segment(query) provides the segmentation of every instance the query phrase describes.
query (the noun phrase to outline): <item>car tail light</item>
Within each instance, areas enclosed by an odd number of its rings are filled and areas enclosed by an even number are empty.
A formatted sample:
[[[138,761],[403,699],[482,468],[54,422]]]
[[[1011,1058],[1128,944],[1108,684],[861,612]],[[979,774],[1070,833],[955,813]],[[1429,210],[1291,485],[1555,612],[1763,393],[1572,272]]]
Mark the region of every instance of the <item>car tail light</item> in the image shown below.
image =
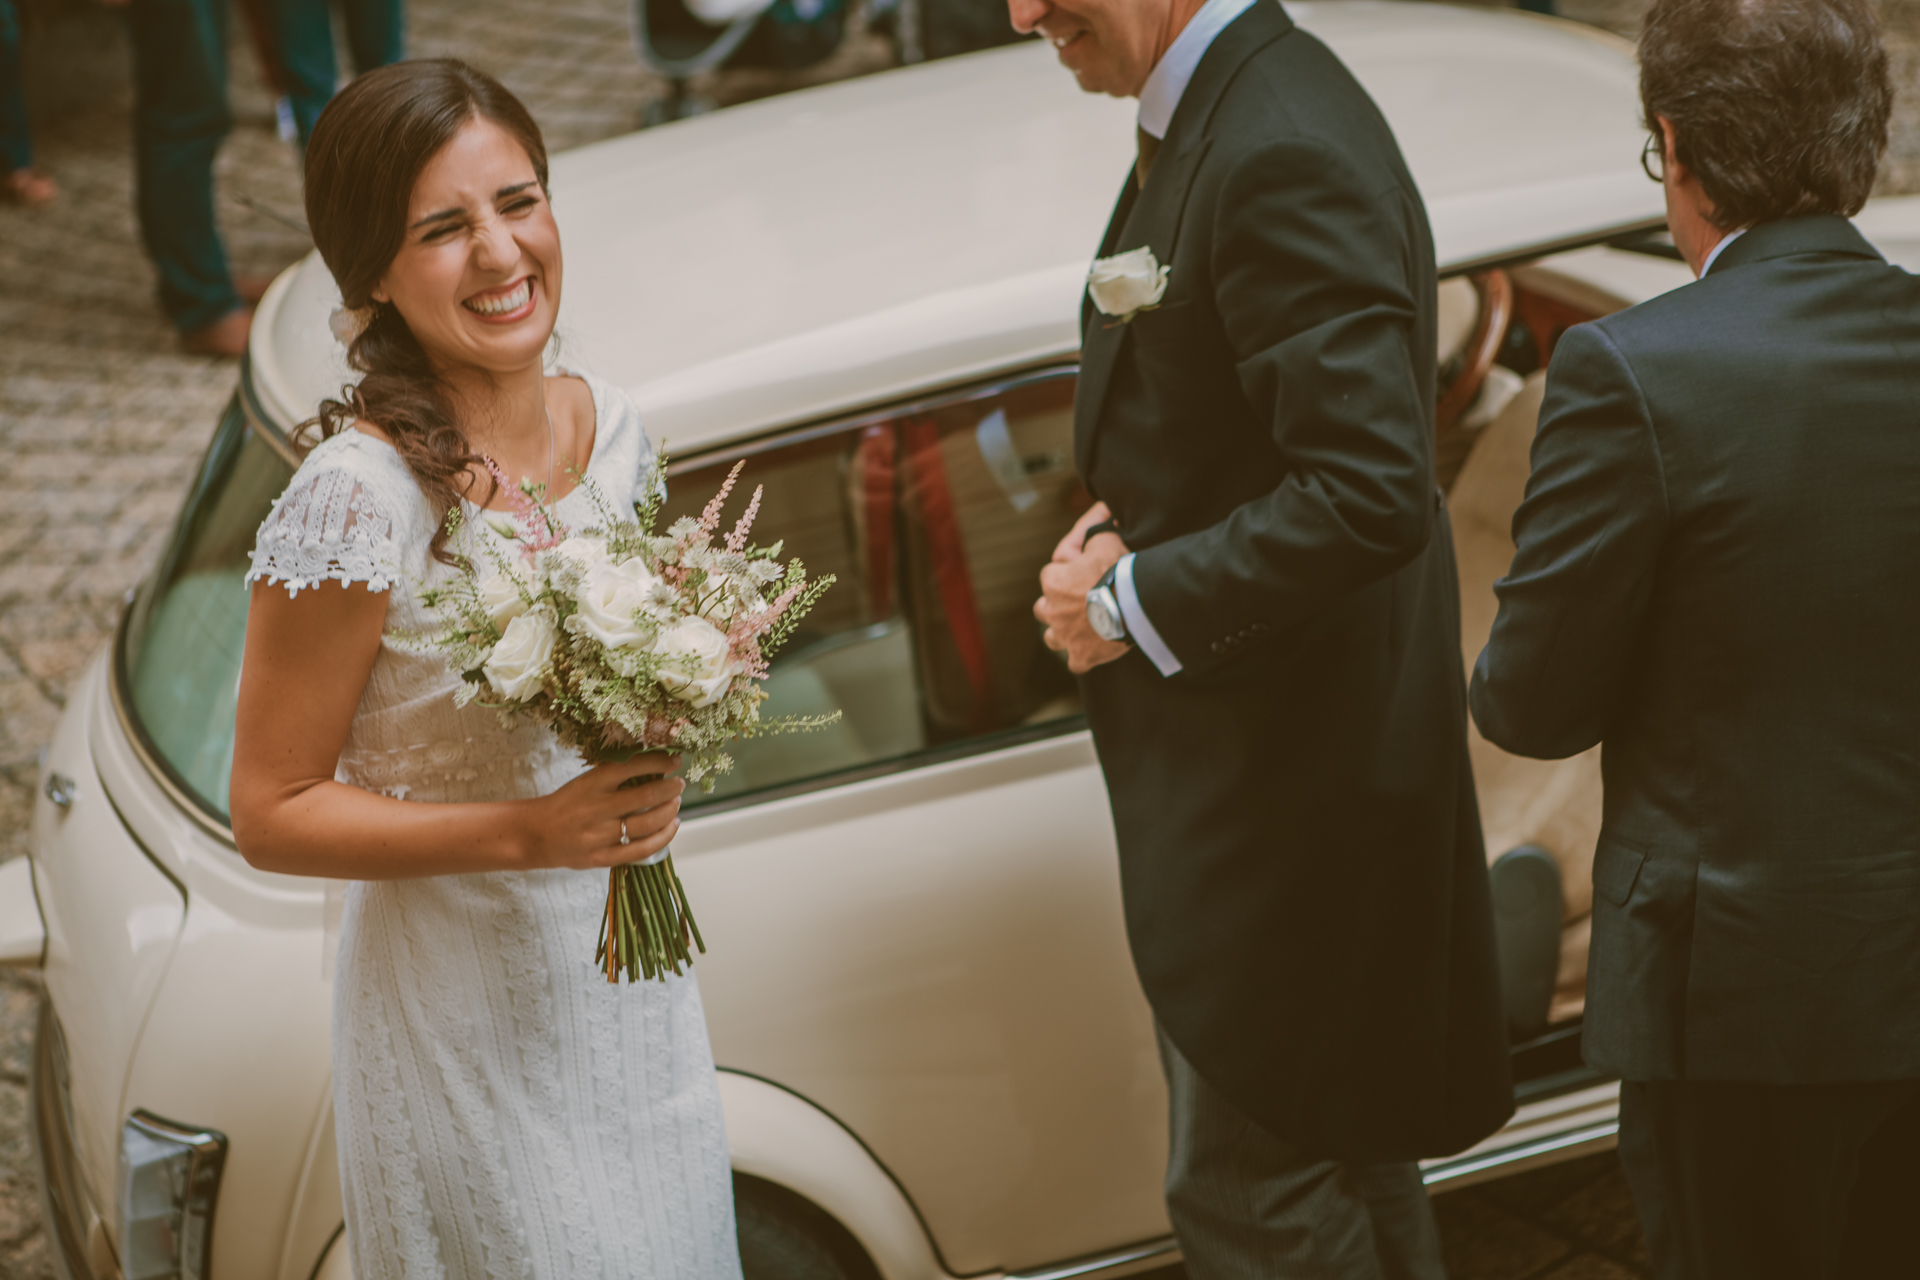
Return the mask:
[[[204,1280],[208,1276],[213,1220],[228,1142],[222,1133],[180,1125],[137,1110],[123,1126],[119,1174],[119,1254],[124,1280]]]

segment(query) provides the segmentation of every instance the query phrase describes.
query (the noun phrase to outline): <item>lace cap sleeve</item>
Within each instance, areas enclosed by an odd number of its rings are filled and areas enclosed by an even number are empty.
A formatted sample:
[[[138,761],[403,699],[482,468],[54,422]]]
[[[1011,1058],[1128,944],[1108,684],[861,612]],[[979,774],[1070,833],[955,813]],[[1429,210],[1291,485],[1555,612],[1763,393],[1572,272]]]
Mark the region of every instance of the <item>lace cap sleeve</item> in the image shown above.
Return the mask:
[[[286,586],[290,596],[326,581],[363,582],[373,591],[388,591],[400,577],[410,494],[401,492],[381,468],[359,465],[366,450],[347,440],[338,448],[328,448],[348,433],[342,433],[315,450],[302,465],[259,529],[246,582],[262,581]]]

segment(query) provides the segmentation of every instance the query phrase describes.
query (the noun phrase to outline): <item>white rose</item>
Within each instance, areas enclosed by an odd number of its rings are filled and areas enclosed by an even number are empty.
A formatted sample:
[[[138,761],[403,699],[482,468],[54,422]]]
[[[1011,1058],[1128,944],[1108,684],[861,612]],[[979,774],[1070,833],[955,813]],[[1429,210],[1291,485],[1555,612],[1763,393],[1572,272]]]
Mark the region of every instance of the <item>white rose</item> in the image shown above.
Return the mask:
[[[504,629],[510,621],[524,614],[529,606],[523,598],[518,585],[511,576],[497,571],[478,585],[479,600],[495,626]]]
[[[703,618],[684,616],[662,630],[654,647],[663,662],[658,680],[671,695],[697,708],[713,704],[727,691],[734,673],[729,644],[725,633]]]
[[[512,701],[523,701],[538,692],[548,672],[555,647],[554,628],[545,613],[525,613],[511,620],[482,667],[488,681],[498,695]]]
[[[561,541],[555,549],[562,557],[575,564],[585,567],[607,562],[608,550],[604,540],[590,537],[573,536]]]
[[[648,594],[659,580],[637,556],[617,564],[603,562],[590,565],[584,574],[577,598],[577,617],[583,630],[608,648],[643,646],[651,639],[655,625],[643,618],[635,618],[642,612]]]
[[[1170,267],[1161,267],[1150,247],[1143,247],[1095,261],[1088,277],[1088,289],[1098,311],[1127,320],[1141,310],[1157,306],[1166,292]]]

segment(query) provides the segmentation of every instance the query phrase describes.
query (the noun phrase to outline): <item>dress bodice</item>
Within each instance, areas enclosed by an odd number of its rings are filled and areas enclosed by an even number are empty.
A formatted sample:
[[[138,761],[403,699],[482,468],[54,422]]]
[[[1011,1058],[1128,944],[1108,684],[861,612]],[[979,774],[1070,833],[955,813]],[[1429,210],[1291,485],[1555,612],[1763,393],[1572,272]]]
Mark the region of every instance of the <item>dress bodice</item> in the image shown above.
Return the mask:
[[[383,639],[339,759],[337,780],[397,798],[448,804],[545,795],[578,773],[583,765],[543,727],[526,721],[509,731],[496,712],[476,705],[454,706],[460,677],[417,641],[437,623],[421,596],[430,587],[445,585],[456,571],[430,554],[436,516],[396,449],[367,433],[347,429],[318,444],[304,460],[260,530],[248,579],[283,584],[292,595],[326,581],[361,582],[389,594]],[[576,528],[597,522],[588,484],[617,510],[631,502],[653,456],[631,399],[593,376],[575,374],[587,383],[596,409],[595,440],[583,482],[554,505],[559,518]],[[452,549],[472,551],[475,539],[496,537],[488,522],[505,516],[469,504]]]

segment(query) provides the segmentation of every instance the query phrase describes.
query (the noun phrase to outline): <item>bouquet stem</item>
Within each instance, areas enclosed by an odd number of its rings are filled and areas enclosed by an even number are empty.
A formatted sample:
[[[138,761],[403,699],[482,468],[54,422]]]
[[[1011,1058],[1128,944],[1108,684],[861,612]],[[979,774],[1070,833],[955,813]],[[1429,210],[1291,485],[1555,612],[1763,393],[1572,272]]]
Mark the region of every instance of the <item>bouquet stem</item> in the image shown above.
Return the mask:
[[[693,964],[693,948],[704,954],[706,949],[670,855],[652,865],[626,864],[610,868],[609,892],[600,941],[594,957],[610,982],[665,979],[668,972],[678,975]]]
[[[608,896],[595,961],[610,984],[657,979],[664,982],[669,972],[677,976],[693,965],[693,950],[706,951],[670,854],[651,864],[631,863],[610,867]],[[623,758],[623,754],[601,749],[588,753],[593,762],[602,763]],[[636,787],[663,775],[649,775],[628,779],[621,789]]]

